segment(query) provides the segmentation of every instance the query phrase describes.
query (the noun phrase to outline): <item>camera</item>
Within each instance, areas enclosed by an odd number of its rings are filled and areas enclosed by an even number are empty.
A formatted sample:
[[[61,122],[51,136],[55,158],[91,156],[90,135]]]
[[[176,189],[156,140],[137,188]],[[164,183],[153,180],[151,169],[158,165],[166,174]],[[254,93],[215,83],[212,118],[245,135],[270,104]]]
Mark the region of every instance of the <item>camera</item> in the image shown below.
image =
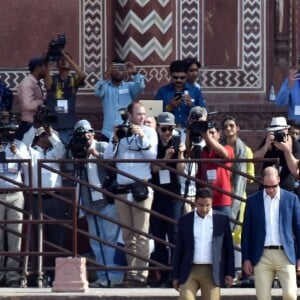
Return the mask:
[[[82,127],[80,127],[76,129],[69,143],[68,147],[71,152],[71,153],[74,158],[81,159],[87,158],[87,154],[88,154],[87,150],[89,149],[89,142],[88,144],[89,139],[86,137],[86,133],[89,133]]]
[[[126,121],[122,124],[117,126],[116,129],[116,137],[117,135],[118,139],[121,139],[125,137],[131,137],[133,135],[132,128],[132,127],[129,121]]]
[[[14,141],[16,132],[19,127],[16,116],[15,114],[9,113],[9,115],[5,115],[0,117],[0,143],[3,144],[11,143]]]
[[[182,92],[175,92],[174,97],[175,99],[179,99],[182,98]]]
[[[285,132],[281,131],[275,131],[274,134],[274,141],[281,142],[286,142],[286,140],[287,134]]]
[[[121,139],[125,137],[130,137],[133,135],[132,128],[132,127],[129,121],[128,120],[127,110],[126,108],[122,108],[118,110],[120,114],[123,121],[123,124],[117,126],[116,129],[116,136],[119,138],[117,139]]]
[[[115,69],[119,71],[126,71],[127,69],[127,68],[126,64],[122,63],[114,63],[113,65],[113,69]]]
[[[207,130],[215,127],[216,126],[215,122],[199,121],[198,120],[193,122],[192,122],[191,126],[190,124],[191,133],[196,135],[200,135],[206,132],[207,132]]]
[[[46,56],[46,60],[49,61],[57,61],[61,59],[62,55],[61,50],[64,49],[64,48],[66,44],[66,39],[64,34],[58,35],[58,38],[55,40],[51,40],[49,44],[48,49]]]
[[[52,124],[56,124],[57,122],[57,117],[55,113],[45,105],[39,105],[36,113],[34,116],[34,122],[37,123],[41,124],[43,126],[48,126]]]
[[[172,137],[171,142],[173,147],[176,153],[177,152],[179,151],[179,147],[181,143],[181,134],[180,130],[176,129],[173,129],[172,133]]]

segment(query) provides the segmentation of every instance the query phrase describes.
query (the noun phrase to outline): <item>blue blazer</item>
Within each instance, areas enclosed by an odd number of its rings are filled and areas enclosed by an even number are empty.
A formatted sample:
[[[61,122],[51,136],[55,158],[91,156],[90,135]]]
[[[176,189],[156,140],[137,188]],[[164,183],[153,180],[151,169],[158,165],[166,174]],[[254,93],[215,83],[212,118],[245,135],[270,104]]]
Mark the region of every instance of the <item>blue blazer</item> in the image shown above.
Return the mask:
[[[223,286],[224,282],[225,276],[230,276],[234,277],[235,268],[234,267],[234,250],[231,231],[230,228],[229,218],[224,214],[217,211],[213,211],[213,232],[212,253],[213,265],[212,263],[214,283],[218,286]],[[180,284],[185,283],[191,271],[194,253],[194,234],[193,230],[194,222],[194,211],[182,217],[179,221],[175,252],[173,262],[173,278],[178,279]]]
[[[263,194],[263,190],[261,190],[248,197],[244,217],[244,221],[242,229],[241,247],[242,253],[242,261],[249,260],[251,261],[252,265],[256,265],[259,261],[263,252],[266,233],[265,214]],[[300,203],[298,198],[295,194],[280,188],[279,225],[280,237],[286,256],[292,264],[296,264],[296,260],[300,258]]]

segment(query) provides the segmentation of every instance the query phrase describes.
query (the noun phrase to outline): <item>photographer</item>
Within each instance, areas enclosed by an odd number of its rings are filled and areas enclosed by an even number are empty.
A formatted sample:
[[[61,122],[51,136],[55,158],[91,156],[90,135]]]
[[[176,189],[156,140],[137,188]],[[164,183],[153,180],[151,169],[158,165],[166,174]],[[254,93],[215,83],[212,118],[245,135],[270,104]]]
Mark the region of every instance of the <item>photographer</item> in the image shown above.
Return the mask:
[[[157,135],[155,130],[148,126],[143,125],[146,113],[145,108],[138,102],[133,102],[128,107],[128,121],[129,125],[115,127],[113,136],[105,150],[104,157],[110,159],[114,158],[121,159],[155,159],[157,156]],[[131,179],[123,175],[117,174],[117,188],[115,193],[119,195],[126,202],[122,202],[116,199],[116,205],[119,216],[121,222],[135,229],[148,233],[149,229],[149,213],[128,204],[133,201],[139,206],[143,208],[150,209],[153,201],[153,190],[149,187],[145,189],[145,185],[138,184]],[[130,287],[146,287],[147,283],[148,271],[141,268],[147,268],[148,263],[144,261],[127,254],[126,256],[128,265],[131,269],[126,274],[126,281],[123,286]],[[149,243],[148,238],[127,228],[123,228],[123,237],[125,244],[125,248],[140,255],[145,255],[148,259],[149,249]],[[137,163],[131,162],[120,162],[115,164],[118,169],[146,181],[151,180],[151,170],[149,162],[141,162]],[[136,193],[134,187],[138,187],[138,192]],[[141,267],[137,271],[134,267]]]
[[[103,159],[103,154],[107,146],[107,142],[98,142],[94,137],[94,131],[90,123],[86,120],[80,120],[75,124],[73,137],[70,143],[70,149],[74,158]],[[110,203],[103,194],[84,185],[80,185],[79,189],[80,201],[82,205],[110,218],[118,221],[117,211],[114,203]],[[113,244],[117,244],[119,234],[121,229],[119,225],[88,213],[84,213],[88,224],[89,234],[97,237]],[[94,163],[90,162],[83,165],[77,165],[77,175],[81,179],[94,186],[100,188],[104,186],[107,173],[106,169]],[[110,267],[116,267],[115,258],[118,250],[96,240],[90,238],[90,245],[96,260],[99,264]],[[98,279],[90,284],[90,287],[113,287],[118,284],[122,283],[124,276],[124,272],[119,270],[108,271],[98,270],[97,275]]]
[[[16,139],[22,140],[24,133],[32,126],[33,122],[33,118],[37,110],[38,106],[44,104],[44,97],[43,92],[41,86],[40,80],[45,78],[48,66],[43,57],[33,57],[28,64],[30,74],[25,77],[20,83],[17,92],[21,110],[21,123],[16,133]]]
[[[110,69],[105,72],[102,77],[97,83],[95,89],[94,94],[101,99],[102,103],[103,117],[103,125],[101,131],[101,140],[108,142],[113,132],[114,126],[122,122],[120,115],[118,112],[119,109],[126,108],[145,88],[144,76],[137,73],[137,70],[134,64],[130,62],[126,62],[117,59],[112,62]]]
[[[64,157],[65,151],[65,147],[59,138],[58,133],[49,126],[43,125],[35,122],[33,126],[25,133],[22,140],[28,148],[31,156],[32,174],[32,188],[38,188],[38,159],[60,159]],[[56,197],[49,194],[42,194],[42,213],[55,219],[65,219],[67,208],[67,204]],[[65,247],[65,229],[62,225],[50,224],[43,224],[44,239],[60,247]],[[62,187],[62,180],[60,175],[43,168],[41,169],[41,187],[46,188],[57,188]],[[51,256],[47,256],[44,265],[55,268],[55,257]],[[39,214],[37,201],[34,201],[33,210],[34,218],[38,218]],[[49,271],[46,277],[50,280],[47,284],[51,284],[54,279],[54,271]],[[60,171],[60,165],[57,163],[48,163],[46,164]],[[25,183],[29,185],[29,179],[25,171]],[[38,200],[38,194],[34,192],[33,196],[34,200]],[[50,250],[55,251],[52,247]]]
[[[176,60],[171,63],[169,72],[171,77],[171,81],[169,84],[165,85],[158,90],[154,98],[158,100],[163,100],[163,110],[174,114],[176,123],[179,127],[186,128],[187,124],[186,124],[190,109],[194,106],[198,106],[205,107],[206,105],[204,100],[200,89],[196,87],[192,84],[186,82],[187,65],[186,65],[185,61],[180,60]]]
[[[53,124],[53,128],[58,131],[64,144],[68,145],[75,121],[76,95],[79,87],[83,85],[86,74],[75,62],[72,58],[70,54],[59,48],[56,50],[61,54],[53,59],[57,59],[56,65],[58,73],[51,76],[49,68],[45,78],[45,87],[47,91],[46,104],[49,109],[54,112],[57,118],[57,122]],[[70,73],[72,69],[76,73]]]
[[[192,127],[192,131],[196,131],[201,133],[201,137],[205,140],[206,145],[200,153],[199,158],[203,159],[207,159],[226,158],[230,159],[234,158],[234,152],[231,146],[226,145],[224,146],[219,143],[220,137],[221,136],[220,131],[215,122],[209,123],[199,123],[199,128],[197,128],[198,123],[194,123],[197,125]],[[211,162],[204,163],[199,163],[196,177],[211,184],[216,187],[228,192],[231,192],[232,189],[231,184],[231,172],[228,170]],[[231,217],[231,206],[232,202],[231,197],[213,189],[213,209],[221,211]],[[225,164],[225,165],[231,167],[231,162]]]
[[[4,159],[29,159],[30,156],[24,143],[14,138],[15,134],[15,126],[11,126],[9,125],[1,128],[0,137],[1,156],[0,167],[0,175],[17,182],[22,183],[21,170],[22,165],[17,162],[6,163]],[[21,248],[22,223],[9,223],[5,224],[1,224],[6,226],[7,230],[1,229],[0,232],[0,252],[7,251],[7,253],[17,253],[21,251]],[[19,258],[13,258],[9,256],[5,260],[5,256],[0,256],[0,267],[2,268],[6,267],[7,272],[1,271],[0,274],[0,280],[1,282],[5,281],[8,287],[20,287],[20,274],[14,269],[19,267]],[[4,189],[11,188],[18,188],[18,186],[4,179],[0,179],[0,201],[19,209],[24,209],[24,197],[22,191],[4,191]],[[0,205],[0,220],[14,221],[14,222],[23,220],[23,213],[5,205]]]
[[[289,191],[294,191],[295,177],[297,176],[298,164],[296,157],[299,152],[299,147],[297,141],[291,138],[288,133],[289,125],[287,125],[286,117],[273,117],[270,126],[266,129],[267,133],[266,138],[262,142],[258,150],[254,154],[254,158],[279,158],[279,165],[280,187],[281,187]],[[264,163],[263,168],[273,165],[275,163]]]
[[[287,78],[283,82],[277,95],[275,103],[280,107],[284,107],[288,106],[288,121],[292,120],[300,123],[300,56],[298,56],[296,60],[297,62],[295,68],[290,70]]]
[[[185,144],[181,142],[181,135],[179,130],[174,128],[176,127],[174,115],[168,112],[164,112],[157,116],[157,124],[158,139],[157,158],[160,159],[184,159]],[[172,219],[178,221],[181,216],[183,202],[164,193],[155,190],[151,209],[156,212]],[[151,182],[160,187],[168,191],[171,191],[176,194],[180,195],[180,184],[176,174],[166,169],[159,165],[152,164],[152,178]],[[156,237],[169,242],[175,244],[175,238],[177,231],[177,224],[172,224],[158,217],[151,215],[150,220],[150,232]],[[155,245],[151,258],[165,265],[170,265],[172,255],[170,255],[168,247],[158,242],[154,241]],[[168,270],[161,272],[161,279],[155,283],[156,287],[170,287],[170,279]],[[166,163],[167,166],[180,170],[184,169],[184,163],[176,162],[172,163]]]

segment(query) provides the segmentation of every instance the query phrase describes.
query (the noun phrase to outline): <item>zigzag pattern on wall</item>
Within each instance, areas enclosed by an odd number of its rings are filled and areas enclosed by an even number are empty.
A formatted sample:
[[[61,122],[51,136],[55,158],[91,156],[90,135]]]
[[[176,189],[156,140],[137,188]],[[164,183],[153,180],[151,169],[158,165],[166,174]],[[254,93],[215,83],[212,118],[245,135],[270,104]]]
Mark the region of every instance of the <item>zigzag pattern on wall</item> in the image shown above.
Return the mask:
[[[103,31],[104,15],[105,14],[104,7],[105,1],[95,1],[89,0],[83,2],[84,4],[82,7],[82,20],[84,20],[83,29],[84,27],[84,39],[83,43],[82,48],[84,63],[84,69],[87,75],[84,88],[79,90],[81,93],[87,90],[93,90],[96,82],[98,79],[103,57],[105,43],[104,41],[106,32]]]
[[[181,9],[181,19],[179,24],[181,24],[181,34],[180,45],[182,56],[182,58],[195,57],[199,59],[200,49],[199,49],[201,41],[200,34],[201,30],[201,23],[199,18],[201,17],[201,10],[199,6],[200,1],[180,1]]]
[[[160,57],[163,62],[172,52],[172,39],[168,41],[168,42],[165,46],[161,45],[161,44],[155,37],[149,40],[150,41],[143,46],[141,46],[134,38],[130,37],[126,42],[125,45],[121,46],[116,40],[116,51],[119,57],[123,59],[127,57],[129,53],[134,53],[137,58],[141,61],[145,60],[148,57],[152,54],[155,53]]]
[[[151,1],[151,6],[149,1],[134,1],[137,5],[127,8],[126,5],[130,1],[118,0],[119,7],[122,7],[122,14],[116,12],[115,24],[118,32],[115,38],[115,48],[117,55],[123,59],[129,56],[134,55],[142,64],[154,54],[156,58],[162,62],[172,55],[172,45],[173,41],[171,31],[173,24],[173,15],[171,9],[163,18],[161,12],[164,8],[164,12],[169,10],[165,8],[170,1]],[[145,17],[141,17],[141,12],[145,9],[147,4],[147,14]],[[130,31],[130,34],[126,35],[126,31]]]
[[[118,13],[116,13],[116,18],[115,23],[117,28],[120,32],[120,33],[124,34],[129,27],[132,26],[138,31],[142,34],[143,34],[149,30],[152,26],[156,26],[162,33],[166,33],[170,28],[172,24],[172,15],[171,13],[164,19],[161,18],[159,14],[155,11],[153,11],[149,14],[148,14],[146,18],[142,20],[135,12],[131,11],[128,11],[130,12],[126,15],[125,19],[122,19]]]
[[[153,2],[153,0],[135,0],[136,3],[141,7],[145,7],[148,3]],[[158,1],[161,6],[164,7],[168,4],[169,0],[155,0]],[[127,0],[119,0],[119,4],[123,7],[127,6],[126,5],[129,1]]]

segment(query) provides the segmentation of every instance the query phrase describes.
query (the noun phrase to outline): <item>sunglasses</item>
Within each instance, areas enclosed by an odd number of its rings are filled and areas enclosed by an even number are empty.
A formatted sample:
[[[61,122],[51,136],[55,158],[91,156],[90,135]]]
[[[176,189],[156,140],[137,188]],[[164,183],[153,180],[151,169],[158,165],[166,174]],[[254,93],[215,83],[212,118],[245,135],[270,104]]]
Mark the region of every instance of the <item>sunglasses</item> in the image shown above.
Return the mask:
[[[265,189],[274,189],[278,187],[278,183],[277,185],[269,185],[271,186],[267,185],[263,185]]]
[[[175,80],[180,80],[178,79],[183,80],[187,78],[184,76],[173,76],[171,77]]]
[[[161,132],[167,132],[167,131],[171,132],[173,129],[173,127],[171,126],[167,127],[160,127]]]

